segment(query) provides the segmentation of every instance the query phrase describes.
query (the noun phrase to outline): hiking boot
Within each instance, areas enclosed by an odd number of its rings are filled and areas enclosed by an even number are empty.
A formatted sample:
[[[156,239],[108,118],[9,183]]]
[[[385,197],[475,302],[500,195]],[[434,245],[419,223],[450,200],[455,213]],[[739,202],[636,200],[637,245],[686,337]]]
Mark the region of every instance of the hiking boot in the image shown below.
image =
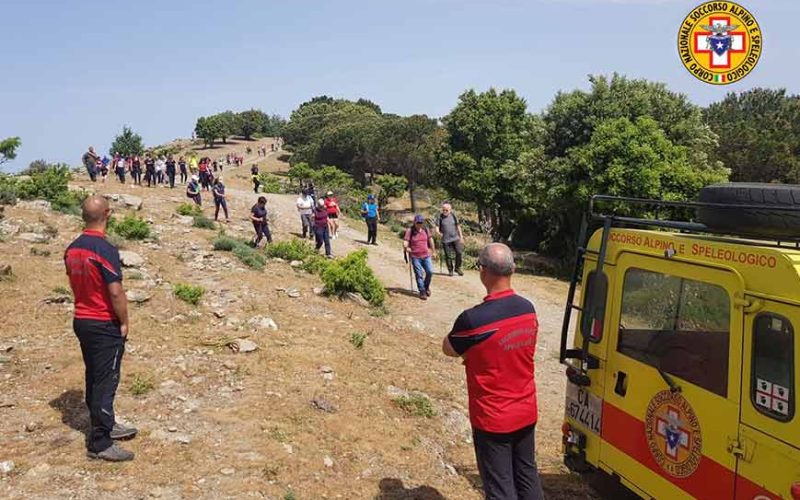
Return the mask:
[[[454,272],[452,270],[448,272],[448,275],[449,277],[453,277],[454,276]]]
[[[464,274],[463,270],[459,269],[455,271],[457,272],[456,273],[460,276],[464,276]]]
[[[424,292],[420,292],[419,297],[422,300],[428,300],[428,297],[426,293]]]
[[[431,296],[431,290],[429,289],[428,288],[425,292],[426,296],[429,297]]]
[[[113,428],[110,433],[110,437],[115,440],[121,440],[130,439],[136,436],[139,430],[133,427],[129,427],[119,423],[115,423]]]
[[[87,452],[87,456],[91,459],[99,459],[111,462],[120,462],[134,460],[134,453],[128,450],[123,449],[115,443],[106,449],[100,452]]]

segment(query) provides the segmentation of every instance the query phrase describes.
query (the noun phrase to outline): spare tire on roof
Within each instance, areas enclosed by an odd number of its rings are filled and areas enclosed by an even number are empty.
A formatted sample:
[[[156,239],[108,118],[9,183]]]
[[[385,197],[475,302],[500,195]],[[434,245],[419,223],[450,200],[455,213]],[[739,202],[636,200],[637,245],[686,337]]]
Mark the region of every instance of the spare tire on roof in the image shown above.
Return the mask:
[[[800,239],[800,185],[755,183],[727,183],[710,185],[700,189],[699,202],[714,203],[732,205],[729,208],[700,207],[697,211],[698,220],[710,229],[738,234],[780,239]],[[795,207],[797,211],[776,209],[778,207]],[[737,207],[736,205],[756,205],[759,207],[751,208]]]

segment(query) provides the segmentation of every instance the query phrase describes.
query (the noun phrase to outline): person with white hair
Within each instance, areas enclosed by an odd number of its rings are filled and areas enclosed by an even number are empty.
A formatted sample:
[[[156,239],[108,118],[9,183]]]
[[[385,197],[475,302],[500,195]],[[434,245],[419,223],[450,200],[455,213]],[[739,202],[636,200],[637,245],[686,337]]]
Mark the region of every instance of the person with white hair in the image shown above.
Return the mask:
[[[313,228],[317,252],[324,244],[325,250],[325,254],[327,258],[332,258],[330,239],[328,211],[324,199],[318,200],[313,215],[314,219]]]
[[[190,181],[187,186],[186,193],[187,197],[193,200],[197,206],[202,206],[202,202],[201,189],[199,182],[199,177],[196,175],[192,175]]]
[[[445,355],[462,358],[466,373],[469,403],[469,413],[477,462],[486,497],[494,499],[511,499],[536,500],[544,498],[535,460],[535,427],[537,420],[537,402],[534,375],[534,357],[538,331],[538,320],[533,304],[513,290],[511,281],[515,268],[513,254],[509,247],[500,243],[492,243],[483,248],[479,256],[480,278],[487,294],[482,303],[461,313],[456,320],[450,333],[443,339],[442,348]]]
[[[435,226],[438,234],[441,236],[445,259],[448,268],[449,276],[453,276],[454,272],[463,277],[462,265],[464,242],[463,233],[458,218],[452,209],[452,205],[446,202],[442,204],[440,215],[437,218]]]

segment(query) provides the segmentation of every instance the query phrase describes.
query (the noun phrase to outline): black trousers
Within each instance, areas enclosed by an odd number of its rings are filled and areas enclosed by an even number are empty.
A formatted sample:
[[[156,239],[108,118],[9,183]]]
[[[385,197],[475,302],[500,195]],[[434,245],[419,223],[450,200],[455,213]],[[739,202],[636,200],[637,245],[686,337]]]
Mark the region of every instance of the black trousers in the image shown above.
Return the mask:
[[[443,243],[445,258],[448,270],[451,274],[454,270],[459,271],[462,269],[463,252],[463,244],[459,240],[447,243]],[[454,264],[454,259],[455,261],[455,267]]]
[[[377,217],[366,217],[367,231],[368,229],[367,244],[376,243],[378,223]]]
[[[104,450],[113,444],[110,434],[115,423],[114,409],[113,404],[120,377],[120,370],[124,349],[124,341],[118,324],[110,321],[100,321],[84,319],[73,319],[73,328],[79,341],[85,366],[85,401],[89,410],[91,427],[87,440],[87,450],[97,453]]]
[[[256,235],[254,243],[257,246],[265,236],[270,245],[272,242],[272,236],[267,222],[253,222],[254,230],[255,228]]]
[[[225,198],[218,198],[214,197],[215,209],[215,220],[217,220],[219,215],[220,209],[221,208],[223,209],[226,220],[229,219],[228,209],[227,204]]]
[[[181,170],[180,173],[180,181],[182,184],[186,182],[188,179],[188,175],[186,170]]]
[[[535,449],[535,424],[510,433],[490,433],[473,427],[473,438],[477,462],[485,494],[487,500],[540,500],[544,498],[534,457]]]
[[[145,176],[148,187],[152,187],[150,186],[155,183],[155,171],[147,170],[145,172]]]
[[[175,184],[175,181],[176,173],[174,169],[167,169],[167,174],[170,186],[170,188],[174,188]]]
[[[325,250],[325,255],[330,257],[331,253],[331,248],[330,241],[329,230],[327,226],[323,227],[314,226],[315,243],[315,247],[318,251],[324,244]]]

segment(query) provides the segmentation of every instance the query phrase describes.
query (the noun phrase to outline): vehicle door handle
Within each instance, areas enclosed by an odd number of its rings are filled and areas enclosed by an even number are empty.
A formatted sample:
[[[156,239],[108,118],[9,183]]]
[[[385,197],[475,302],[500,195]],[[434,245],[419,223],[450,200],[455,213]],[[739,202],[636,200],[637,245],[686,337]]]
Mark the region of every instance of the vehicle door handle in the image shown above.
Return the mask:
[[[627,374],[621,370],[616,373],[616,381],[614,391],[617,394],[623,397],[626,395],[627,389]]]

